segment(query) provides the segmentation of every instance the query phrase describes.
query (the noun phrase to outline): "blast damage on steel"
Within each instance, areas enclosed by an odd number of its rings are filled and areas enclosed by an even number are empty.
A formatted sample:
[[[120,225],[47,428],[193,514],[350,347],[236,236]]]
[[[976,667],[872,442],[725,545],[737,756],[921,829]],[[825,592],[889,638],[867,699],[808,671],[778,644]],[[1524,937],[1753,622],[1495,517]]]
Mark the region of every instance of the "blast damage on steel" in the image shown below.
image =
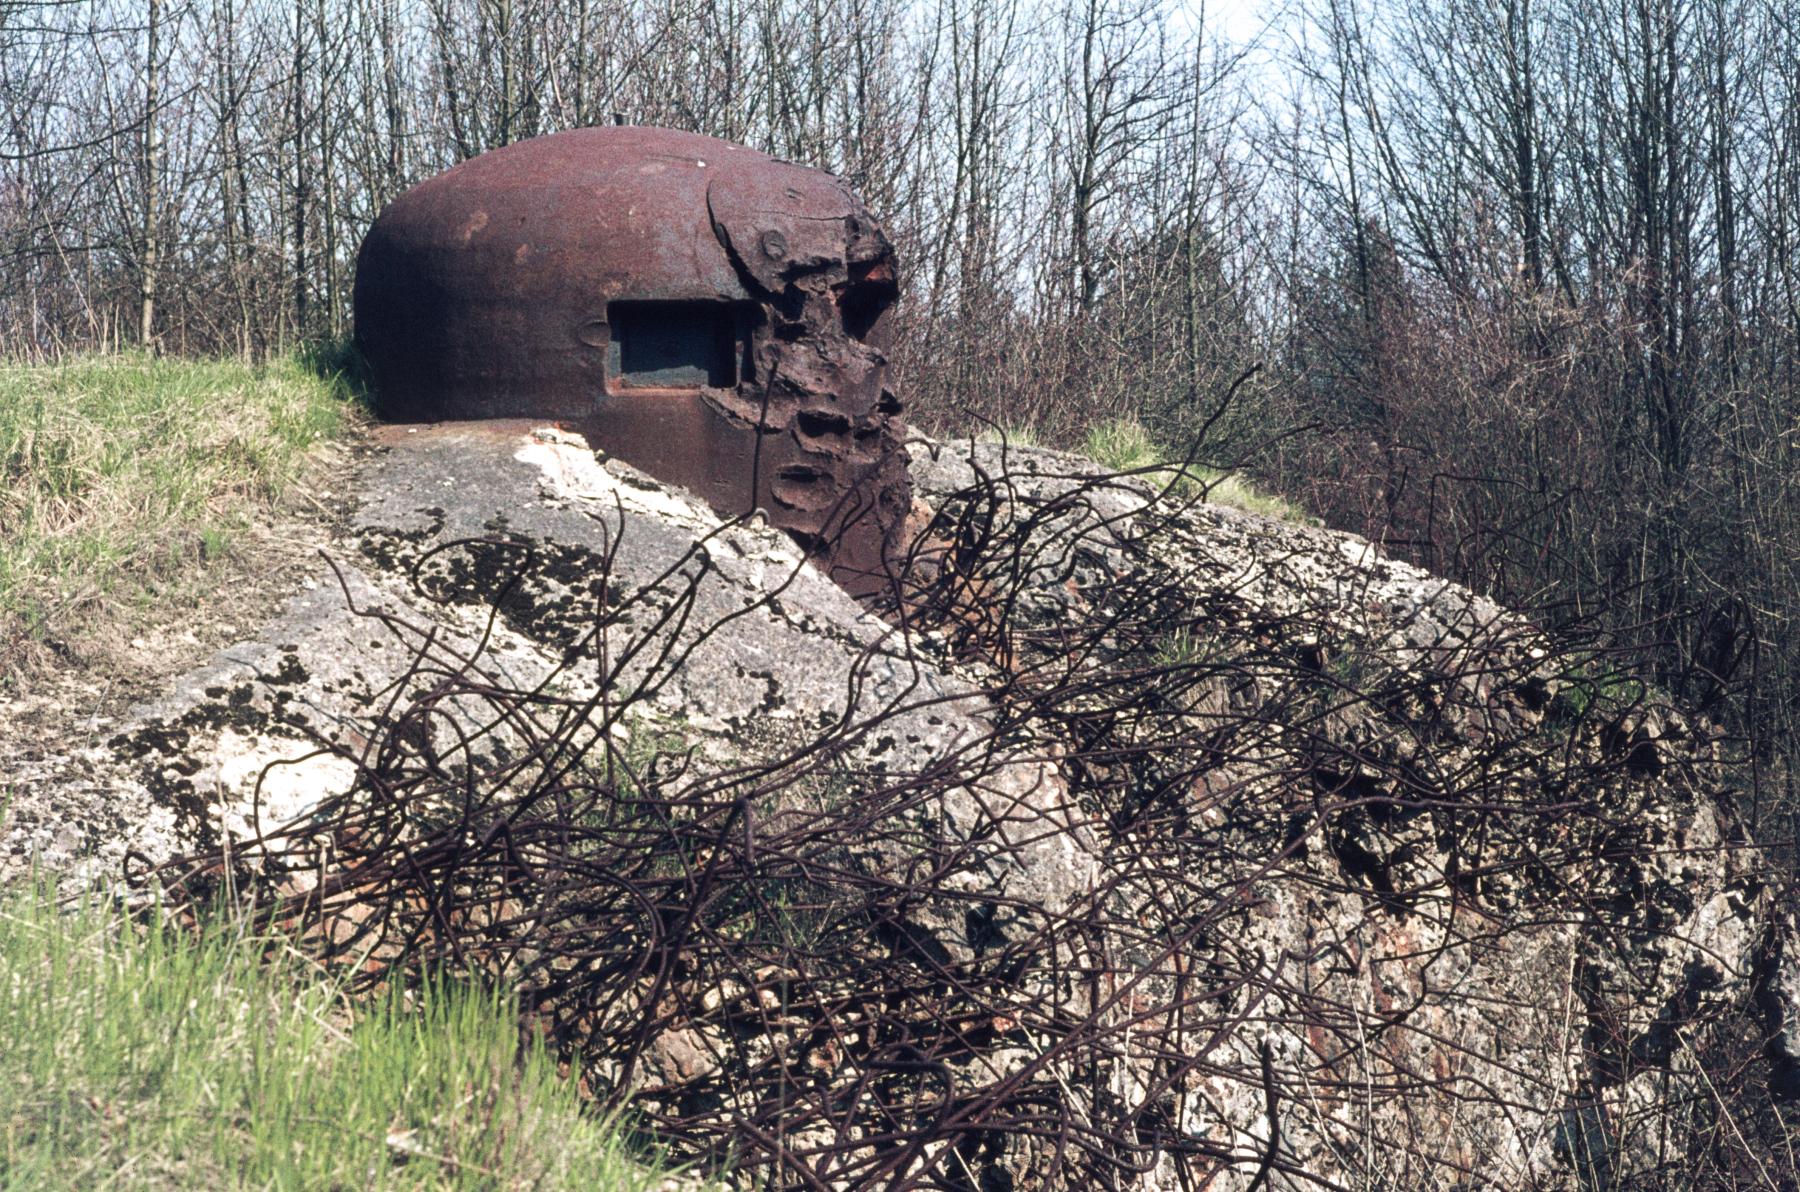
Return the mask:
[[[427,421],[516,417],[554,419],[582,432],[596,448],[697,493],[727,516],[765,510],[773,523],[795,534],[840,584],[861,595],[884,589],[911,505],[898,401],[888,386],[882,320],[898,292],[893,247],[860,201],[837,177],[706,136],[651,127],[577,129],[517,143],[468,160],[404,193],[379,215],[360,249],[354,298],[357,339],[372,368],[385,417]]]

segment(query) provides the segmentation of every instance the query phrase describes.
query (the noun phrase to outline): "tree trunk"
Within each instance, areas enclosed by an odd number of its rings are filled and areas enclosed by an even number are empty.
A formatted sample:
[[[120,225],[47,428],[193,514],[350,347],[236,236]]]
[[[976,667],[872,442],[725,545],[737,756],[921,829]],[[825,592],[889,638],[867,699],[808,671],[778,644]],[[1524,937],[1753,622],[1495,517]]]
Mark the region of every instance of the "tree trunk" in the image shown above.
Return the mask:
[[[160,75],[159,64],[162,0],[147,0],[147,49],[145,69],[145,97],[140,172],[142,191],[141,215],[139,341],[145,348],[153,350],[155,345],[155,316],[160,258],[158,197],[161,181],[161,161],[162,149],[158,116]]]

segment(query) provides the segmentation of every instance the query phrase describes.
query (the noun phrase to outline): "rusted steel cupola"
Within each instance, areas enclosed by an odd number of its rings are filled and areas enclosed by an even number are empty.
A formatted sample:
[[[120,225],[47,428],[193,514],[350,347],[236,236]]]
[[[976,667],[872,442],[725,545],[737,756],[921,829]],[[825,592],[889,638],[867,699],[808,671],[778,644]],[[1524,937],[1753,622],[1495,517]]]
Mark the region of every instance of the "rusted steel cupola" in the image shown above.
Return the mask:
[[[878,589],[911,504],[897,401],[888,388],[879,325],[897,292],[893,248],[860,201],[836,177],[705,136],[662,129],[615,127],[568,131],[518,143],[473,158],[407,191],[381,212],[360,249],[354,298],[356,337],[372,367],[383,415],[403,421],[530,417],[569,422],[600,449],[699,494],[728,516],[765,508],[774,523],[796,533],[844,586],[863,594]]]

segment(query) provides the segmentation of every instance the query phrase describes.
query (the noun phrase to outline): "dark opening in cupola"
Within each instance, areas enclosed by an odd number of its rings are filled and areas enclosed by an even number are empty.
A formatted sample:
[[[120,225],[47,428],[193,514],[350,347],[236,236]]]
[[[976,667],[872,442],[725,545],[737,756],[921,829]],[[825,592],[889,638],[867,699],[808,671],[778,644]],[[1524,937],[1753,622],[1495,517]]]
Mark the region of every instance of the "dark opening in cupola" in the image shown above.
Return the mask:
[[[739,361],[743,353],[745,313],[737,303],[694,301],[618,301],[609,304],[610,346],[608,365],[609,388],[664,389],[732,388],[738,384]]]

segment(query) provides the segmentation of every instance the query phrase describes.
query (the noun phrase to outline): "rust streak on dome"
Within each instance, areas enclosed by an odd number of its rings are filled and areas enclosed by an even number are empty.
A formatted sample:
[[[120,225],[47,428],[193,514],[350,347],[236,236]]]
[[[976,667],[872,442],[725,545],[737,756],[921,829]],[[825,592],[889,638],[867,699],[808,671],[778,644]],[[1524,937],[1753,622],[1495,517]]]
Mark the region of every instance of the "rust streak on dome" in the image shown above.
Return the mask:
[[[897,400],[889,389],[881,323],[898,290],[894,253],[880,227],[840,179],[713,138],[663,129],[621,127],[574,130],[525,141],[478,156],[412,188],[382,211],[361,246],[354,297],[357,339],[372,367],[384,416],[423,421],[524,417],[565,421],[606,452],[698,493],[727,516],[765,508],[774,524],[794,532],[843,585],[862,595],[881,590],[911,504]]]

